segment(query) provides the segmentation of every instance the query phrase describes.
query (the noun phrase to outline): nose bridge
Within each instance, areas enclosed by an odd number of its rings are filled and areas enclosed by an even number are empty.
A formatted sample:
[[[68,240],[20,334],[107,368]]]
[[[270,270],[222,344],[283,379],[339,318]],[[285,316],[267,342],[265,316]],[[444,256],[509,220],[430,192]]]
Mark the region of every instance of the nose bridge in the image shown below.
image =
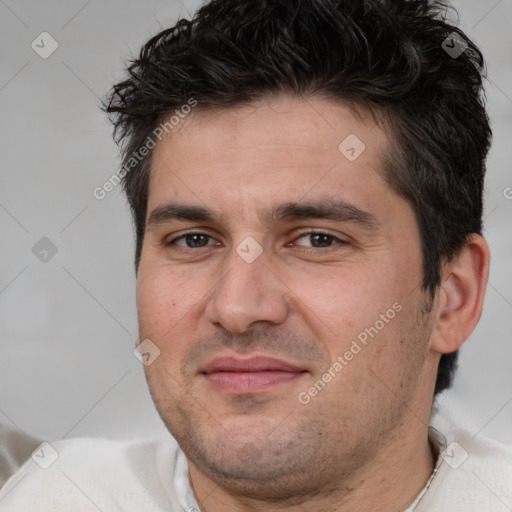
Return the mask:
[[[288,308],[283,287],[270,268],[271,260],[261,247],[256,245],[254,240],[246,239],[241,244],[233,248],[226,260],[223,269],[223,276],[217,284],[209,302],[208,313],[211,322],[220,324],[229,331],[242,333],[255,322],[264,321],[275,324],[283,322]]]

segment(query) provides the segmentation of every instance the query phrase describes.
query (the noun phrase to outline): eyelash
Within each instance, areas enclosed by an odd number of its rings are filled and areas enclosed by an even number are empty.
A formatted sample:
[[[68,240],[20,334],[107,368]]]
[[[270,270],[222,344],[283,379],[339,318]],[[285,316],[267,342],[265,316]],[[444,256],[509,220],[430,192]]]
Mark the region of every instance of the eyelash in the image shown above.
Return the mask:
[[[307,231],[299,234],[294,238],[294,242],[304,237],[314,235],[322,235],[328,237],[332,240],[333,244],[326,247],[313,247],[299,246],[306,250],[317,250],[321,249],[325,251],[337,246],[338,245],[346,245],[349,243],[329,233],[322,231]],[[189,232],[173,239],[169,241],[166,245],[170,246],[177,245],[176,242],[190,236],[198,235],[207,237],[213,239],[211,235],[201,232]],[[187,250],[202,249],[207,247],[211,247],[211,245],[205,245],[207,246],[197,247],[199,248],[176,246],[183,250]],[[292,244],[286,244],[286,246],[290,246]]]

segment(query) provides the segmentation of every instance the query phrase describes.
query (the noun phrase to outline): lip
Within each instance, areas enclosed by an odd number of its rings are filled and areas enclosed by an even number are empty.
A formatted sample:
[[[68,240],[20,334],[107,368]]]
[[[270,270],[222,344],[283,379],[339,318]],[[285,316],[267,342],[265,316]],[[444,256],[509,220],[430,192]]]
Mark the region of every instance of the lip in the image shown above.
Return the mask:
[[[263,356],[255,356],[244,358],[230,356],[217,357],[198,370],[212,386],[229,393],[238,394],[262,392],[277,386],[295,380],[308,371],[296,365],[279,359]]]

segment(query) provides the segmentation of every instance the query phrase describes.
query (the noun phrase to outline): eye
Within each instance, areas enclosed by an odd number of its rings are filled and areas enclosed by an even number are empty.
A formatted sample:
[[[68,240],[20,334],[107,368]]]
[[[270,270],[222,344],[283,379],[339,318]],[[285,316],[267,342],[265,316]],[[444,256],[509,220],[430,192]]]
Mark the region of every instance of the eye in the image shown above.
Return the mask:
[[[336,244],[345,244],[347,243],[334,236],[327,233],[319,232],[307,232],[309,233],[304,233],[295,239],[294,242],[296,245],[316,248],[327,248],[332,246]],[[299,243],[299,241],[305,241],[305,243]]]
[[[218,245],[211,236],[203,233],[189,233],[174,239],[170,241],[168,245],[176,245],[180,247],[192,249],[205,247],[213,245]]]

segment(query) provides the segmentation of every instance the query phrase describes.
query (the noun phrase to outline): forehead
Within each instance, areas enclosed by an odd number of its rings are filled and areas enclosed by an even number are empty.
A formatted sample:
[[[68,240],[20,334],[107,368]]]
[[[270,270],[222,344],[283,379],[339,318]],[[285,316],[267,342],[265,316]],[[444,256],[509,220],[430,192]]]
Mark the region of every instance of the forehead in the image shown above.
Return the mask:
[[[329,195],[353,202],[357,199],[364,202],[378,202],[378,196],[389,191],[381,176],[383,152],[390,146],[386,134],[369,115],[358,115],[349,107],[337,101],[323,98],[302,99],[284,95],[260,101],[251,106],[203,111],[197,110],[158,143],[153,155],[148,204],[148,211],[169,200],[186,198],[219,209],[233,208],[244,209],[261,204],[262,199],[275,204],[281,200],[296,201],[300,198]]]

